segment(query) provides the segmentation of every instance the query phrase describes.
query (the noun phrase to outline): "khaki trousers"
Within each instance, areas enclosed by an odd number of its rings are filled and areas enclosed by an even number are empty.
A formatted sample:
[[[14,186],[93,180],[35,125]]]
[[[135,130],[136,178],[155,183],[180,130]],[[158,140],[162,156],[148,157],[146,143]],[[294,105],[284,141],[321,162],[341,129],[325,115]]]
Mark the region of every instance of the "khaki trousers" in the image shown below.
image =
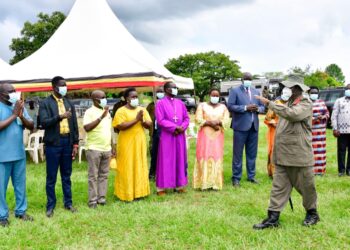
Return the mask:
[[[101,151],[91,150],[86,150],[86,156],[88,163],[88,187],[89,205],[99,203],[106,203],[106,197],[108,181],[109,168],[111,153],[110,151],[105,152]]]
[[[317,208],[317,197],[314,179],[313,167],[294,167],[275,165],[275,172],[273,178],[273,184],[270,196],[270,200],[269,211],[274,211],[281,212],[288,201],[293,187],[302,195],[303,201],[303,205],[306,211]]]

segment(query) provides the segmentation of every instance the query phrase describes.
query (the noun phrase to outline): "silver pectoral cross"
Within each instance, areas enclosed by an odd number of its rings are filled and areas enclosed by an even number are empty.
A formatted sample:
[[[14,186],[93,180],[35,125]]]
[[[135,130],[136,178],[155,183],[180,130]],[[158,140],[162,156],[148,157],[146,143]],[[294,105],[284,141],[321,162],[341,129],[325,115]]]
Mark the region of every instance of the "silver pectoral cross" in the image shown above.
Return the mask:
[[[178,120],[178,116],[177,118],[176,113],[173,118],[173,119],[175,122],[176,124]]]

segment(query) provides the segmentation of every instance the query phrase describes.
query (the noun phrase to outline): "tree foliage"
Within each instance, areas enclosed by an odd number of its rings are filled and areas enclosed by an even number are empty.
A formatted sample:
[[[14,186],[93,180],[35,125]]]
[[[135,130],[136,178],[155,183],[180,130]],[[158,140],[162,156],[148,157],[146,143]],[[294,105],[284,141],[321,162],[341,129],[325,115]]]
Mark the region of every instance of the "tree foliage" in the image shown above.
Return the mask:
[[[193,54],[188,54],[182,55],[177,58],[169,59],[165,66],[168,69],[173,73],[181,76],[188,77],[192,78],[194,82],[196,94],[200,97],[201,102],[207,94],[210,88],[219,87],[221,81],[230,80],[241,76],[240,68],[237,61],[231,60],[229,56],[218,52],[212,51],[208,52]]]
[[[306,85],[311,86],[315,86],[321,89],[332,87],[342,86],[343,85],[342,83],[337,81],[336,79],[329,75],[325,72],[318,70],[316,71],[306,76],[305,75],[304,81]]]
[[[334,78],[339,82],[344,83],[345,81],[345,76],[344,76],[342,71],[340,67],[336,64],[331,64],[326,67],[325,72],[330,76]]]
[[[49,40],[49,39],[66,18],[64,14],[60,12],[53,12],[51,15],[40,13],[37,16],[39,20],[35,23],[25,22],[23,27],[21,31],[21,37],[12,39],[11,45],[9,46],[11,50],[15,52],[14,57],[10,60],[10,64],[14,64],[20,61],[29,56],[36,51]]]

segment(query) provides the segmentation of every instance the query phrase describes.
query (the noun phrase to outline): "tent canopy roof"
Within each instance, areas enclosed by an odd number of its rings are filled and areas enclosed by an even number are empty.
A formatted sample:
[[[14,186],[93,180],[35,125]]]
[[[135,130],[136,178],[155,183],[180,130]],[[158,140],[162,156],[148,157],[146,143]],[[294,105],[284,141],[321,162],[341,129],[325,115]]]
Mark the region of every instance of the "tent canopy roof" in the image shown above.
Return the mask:
[[[105,0],[77,0],[66,19],[49,40],[37,51],[30,56],[11,67],[7,74],[0,76],[1,80],[12,80],[20,83],[30,89],[30,86],[39,86],[36,90],[44,90],[44,84],[47,88],[50,79],[56,75],[60,75],[73,82],[78,81],[83,82],[92,81],[95,85],[109,80],[110,86],[106,83],[103,87],[146,86],[155,86],[163,84],[169,78],[174,79],[180,88],[194,88],[192,79],[175,76],[170,72],[146,50],[142,46],[128,31],[115,15]],[[82,84],[82,88],[89,88],[89,84]],[[124,79],[120,82],[108,79],[120,79]],[[142,78],[139,76],[148,76]]]

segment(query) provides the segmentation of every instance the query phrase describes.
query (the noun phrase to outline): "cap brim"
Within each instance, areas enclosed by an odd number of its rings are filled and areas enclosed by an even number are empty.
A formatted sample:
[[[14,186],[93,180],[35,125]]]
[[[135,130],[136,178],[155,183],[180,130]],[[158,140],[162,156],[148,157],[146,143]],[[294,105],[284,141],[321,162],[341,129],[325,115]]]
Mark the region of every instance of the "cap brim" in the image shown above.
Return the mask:
[[[308,91],[309,89],[309,87],[301,83],[296,82],[292,81],[284,80],[286,81],[282,81],[282,84],[286,87],[291,88],[295,86],[299,86],[303,91]]]

